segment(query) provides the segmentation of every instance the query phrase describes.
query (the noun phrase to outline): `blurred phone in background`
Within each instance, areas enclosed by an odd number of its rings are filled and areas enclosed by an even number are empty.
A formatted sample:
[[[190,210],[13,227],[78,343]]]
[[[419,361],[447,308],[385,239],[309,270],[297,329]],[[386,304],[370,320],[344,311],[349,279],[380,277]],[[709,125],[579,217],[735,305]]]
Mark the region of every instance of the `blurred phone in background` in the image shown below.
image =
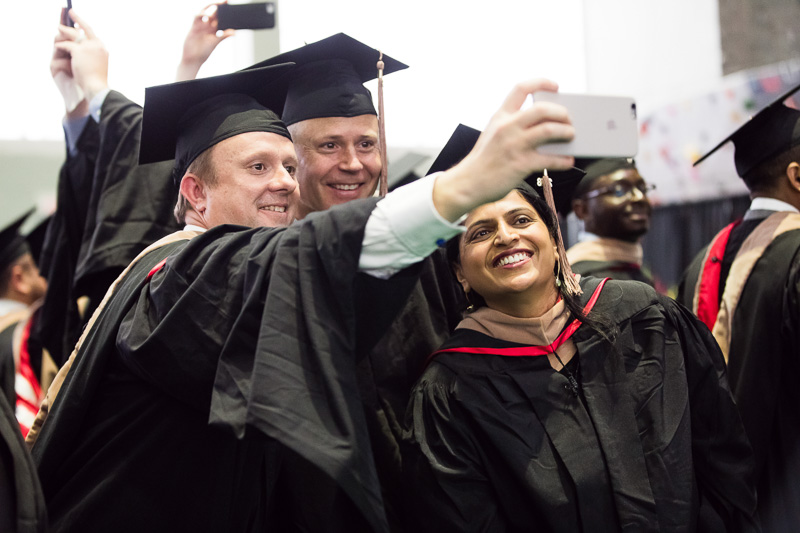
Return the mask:
[[[65,106],[68,113],[74,110],[83,101],[85,96],[81,88],[75,82],[72,76],[61,70],[54,75],[54,80],[64,99]],[[69,16],[69,11],[72,7],[72,0],[67,0],[67,6],[61,9],[61,24],[74,28],[74,22]],[[67,57],[70,55],[66,52],[59,52]]]
[[[238,4],[218,4],[217,9],[218,30],[232,29],[262,29],[273,28],[275,25],[275,4],[271,2],[264,3]]]
[[[61,15],[61,22],[62,24],[70,27],[74,27],[74,21],[70,18],[69,14],[69,10],[72,9],[72,0],[67,0],[67,4],[66,8],[62,8]]]

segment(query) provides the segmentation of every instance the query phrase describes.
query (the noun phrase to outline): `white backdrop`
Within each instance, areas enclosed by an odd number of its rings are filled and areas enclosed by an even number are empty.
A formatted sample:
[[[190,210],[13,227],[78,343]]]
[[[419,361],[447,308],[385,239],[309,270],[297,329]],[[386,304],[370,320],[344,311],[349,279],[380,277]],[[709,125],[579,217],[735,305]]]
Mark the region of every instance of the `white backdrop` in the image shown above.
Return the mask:
[[[513,83],[531,76],[546,76],[559,82],[563,91],[630,95],[637,98],[641,114],[666,103],[710,90],[721,77],[716,0],[675,0],[671,2],[643,2],[639,0],[567,0],[423,1],[281,0],[277,10],[283,51],[343,31],[409,64],[412,68],[386,78],[388,139],[392,147],[439,147],[459,121],[481,129]],[[116,0],[75,0],[75,9],[88,20],[110,51],[110,85],[140,103],[146,86],[171,81],[192,16],[204,6],[192,0],[139,0],[133,3]],[[0,129],[0,139],[61,139],[59,119],[63,112],[59,95],[49,76],[48,65],[61,2],[54,0],[31,2],[8,2],[4,7],[5,21],[15,21],[0,34],[3,77],[0,93],[5,104]],[[253,62],[251,32],[243,31],[222,44],[199,75],[219,74],[241,68]]]

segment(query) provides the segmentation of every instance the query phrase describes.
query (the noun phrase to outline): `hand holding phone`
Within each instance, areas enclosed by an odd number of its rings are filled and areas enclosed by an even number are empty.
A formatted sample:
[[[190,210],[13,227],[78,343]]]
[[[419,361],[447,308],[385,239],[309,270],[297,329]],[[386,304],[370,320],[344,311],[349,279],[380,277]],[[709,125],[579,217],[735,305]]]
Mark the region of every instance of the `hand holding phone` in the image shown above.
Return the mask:
[[[575,129],[575,138],[570,142],[541,145],[538,150],[543,153],[592,158],[634,157],[638,150],[638,131],[636,105],[633,99],[628,97],[604,96],[581,94],[557,93],[540,91],[533,94],[533,102],[551,102],[559,104],[567,108],[571,122]]]

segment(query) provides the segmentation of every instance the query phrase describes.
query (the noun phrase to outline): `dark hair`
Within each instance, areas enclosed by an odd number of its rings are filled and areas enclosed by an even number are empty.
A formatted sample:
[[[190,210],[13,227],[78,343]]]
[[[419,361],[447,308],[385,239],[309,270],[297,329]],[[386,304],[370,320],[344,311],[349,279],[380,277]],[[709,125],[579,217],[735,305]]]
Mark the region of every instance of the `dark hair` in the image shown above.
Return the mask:
[[[584,313],[578,297],[561,290],[561,295],[567,308],[573,316],[602,336],[607,342],[612,342],[611,337],[615,336],[617,329],[613,321],[602,313],[595,311],[590,312],[591,317]],[[556,242],[558,241],[558,220],[543,198],[529,185],[524,182],[514,189],[534,208],[544,222],[552,239]],[[460,265],[460,244],[463,234],[449,240],[446,245],[447,258],[455,278],[455,267]],[[484,298],[473,289],[466,298],[474,309],[486,306]],[[561,275],[554,270],[554,276]]]
[[[752,192],[765,193],[771,191],[778,183],[783,176],[787,168],[792,162],[796,162],[800,163],[800,143],[760,163],[746,173],[742,178],[748,189]]]

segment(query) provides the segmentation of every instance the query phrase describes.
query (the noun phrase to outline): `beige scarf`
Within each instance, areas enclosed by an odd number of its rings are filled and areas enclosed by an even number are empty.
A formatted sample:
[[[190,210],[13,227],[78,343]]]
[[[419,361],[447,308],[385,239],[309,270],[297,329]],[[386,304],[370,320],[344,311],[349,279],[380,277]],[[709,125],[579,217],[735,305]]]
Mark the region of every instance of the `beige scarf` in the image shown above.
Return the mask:
[[[496,339],[532,346],[546,346],[551,344],[558,336],[572,318],[563,300],[559,300],[549,311],[539,317],[525,318],[514,317],[487,307],[481,307],[463,319],[456,328],[470,329],[484,334]],[[573,340],[569,339],[558,349],[558,356],[565,365],[572,357],[576,351]],[[563,367],[554,355],[547,355],[552,367],[559,370]]]
[[[567,258],[570,263],[576,263],[582,261],[615,261],[629,263],[633,263],[641,266],[643,261],[643,250],[640,243],[633,243],[616,239],[606,238],[600,238],[577,243],[567,250]]]

